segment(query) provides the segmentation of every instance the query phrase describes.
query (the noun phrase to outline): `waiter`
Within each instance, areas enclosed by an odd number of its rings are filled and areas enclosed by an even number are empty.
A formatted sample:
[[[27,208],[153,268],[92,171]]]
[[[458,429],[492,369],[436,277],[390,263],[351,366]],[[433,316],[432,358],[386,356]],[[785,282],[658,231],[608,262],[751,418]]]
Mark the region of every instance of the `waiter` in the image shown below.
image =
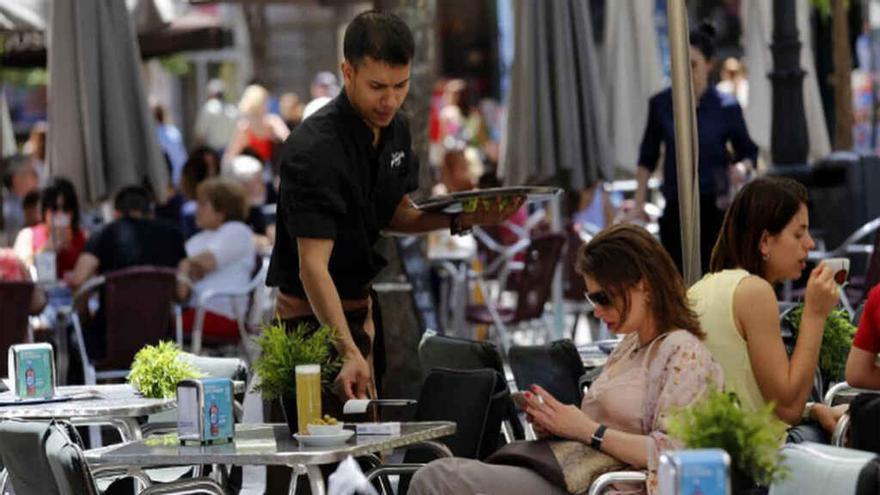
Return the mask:
[[[371,11],[358,15],[348,26],[344,35],[343,90],[336,98],[301,124],[284,143],[280,157],[281,178],[276,239],[266,284],[279,288],[276,311],[291,331],[299,322],[328,325],[337,331],[336,349],[344,362],[336,380],[338,396],[343,399],[376,397],[373,365],[373,344],[381,330],[376,323],[377,301],[370,296],[371,282],[387,262],[374,249],[383,230],[412,233],[448,228],[460,234],[474,225],[501,223],[523,203],[518,201],[499,212],[480,212],[450,215],[420,211],[413,207],[407,194],[418,186],[418,162],[412,150],[409,125],[398,112],[409,91],[414,43],[410,28],[398,17],[387,12]],[[341,404],[324,404],[325,412],[341,412]]]

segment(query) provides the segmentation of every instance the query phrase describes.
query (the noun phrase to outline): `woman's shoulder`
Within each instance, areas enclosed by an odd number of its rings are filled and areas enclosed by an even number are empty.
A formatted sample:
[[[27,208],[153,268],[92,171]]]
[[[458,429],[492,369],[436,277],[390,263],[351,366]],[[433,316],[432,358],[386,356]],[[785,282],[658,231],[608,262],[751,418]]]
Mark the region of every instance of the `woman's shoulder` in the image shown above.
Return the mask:
[[[249,235],[253,233],[251,228],[243,222],[239,221],[229,221],[223,223],[218,230],[224,234],[229,235],[242,235],[246,234]]]

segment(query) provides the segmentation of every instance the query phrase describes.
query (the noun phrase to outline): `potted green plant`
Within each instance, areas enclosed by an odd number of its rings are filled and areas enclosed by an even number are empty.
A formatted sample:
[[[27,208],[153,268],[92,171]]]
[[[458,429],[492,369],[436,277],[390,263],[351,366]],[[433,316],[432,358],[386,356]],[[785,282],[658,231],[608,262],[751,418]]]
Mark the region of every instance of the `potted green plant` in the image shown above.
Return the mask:
[[[259,383],[256,387],[264,399],[273,400],[279,399],[291,432],[295,433],[298,428],[296,422],[296,389],[295,366],[307,364],[321,364],[322,390],[329,390],[341,366],[341,359],[331,352],[336,340],[335,332],[331,327],[322,326],[314,330],[308,325],[304,323],[289,331],[279,319],[272,322],[263,324],[261,333],[256,340],[261,352],[254,364],[254,369],[259,376]]]
[[[843,380],[845,373],[845,365],[857,329],[852,323],[849,313],[845,309],[838,308],[831,311],[825,323],[819,357],[819,367],[825,384]],[[790,311],[785,317],[791,326],[793,337],[796,340],[804,308],[803,302]]]
[[[773,414],[774,404],[769,404],[758,412],[750,413],[743,411],[735,394],[718,391],[714,388],[701,400],[672,414],[667,423],[669,434],[683,443],[686,448],[720,448],[725,450],[731,458],[731,474],[732,492],[738,494],[748,494],[758,490],[758,486],[765,486],[784,477],[787,471],[780,463],[781,458],[779,449],[784,440],[787,426]]]
[[[186,379],[199,378],[203,375],[194,368],[192,364],[179,358],[181,350],[175,343],[168,341],[161,341],[157,346],[148,345],[143,347],[135,356],[129,373],[127,377],[128,382],[145,397],[154,398],[172,398],[176,396],[176,388],[179,381]]]

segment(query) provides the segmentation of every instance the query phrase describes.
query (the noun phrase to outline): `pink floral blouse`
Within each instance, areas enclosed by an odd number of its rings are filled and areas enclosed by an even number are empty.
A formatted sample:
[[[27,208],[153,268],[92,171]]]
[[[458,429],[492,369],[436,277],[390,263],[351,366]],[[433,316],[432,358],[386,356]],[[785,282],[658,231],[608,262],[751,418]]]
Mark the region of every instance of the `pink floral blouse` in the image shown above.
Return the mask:
[[[699,399],[711,384],[720,390],[723,385],[723,373],[721,367],[697,337],[683,329],[662,334],[644,346],[640,344],[636,333],[628,334],[612,353],[603,371],[584,397],[581,409],[593,419],[611,428],[648,437],[648,493],[655,494],[657,485],[656,474],[660,455],[664,450],[680,448],[680,444],[666,434],[666,419],[669,414]],[[644,493],[640,487],[621,487],[619,493]]]

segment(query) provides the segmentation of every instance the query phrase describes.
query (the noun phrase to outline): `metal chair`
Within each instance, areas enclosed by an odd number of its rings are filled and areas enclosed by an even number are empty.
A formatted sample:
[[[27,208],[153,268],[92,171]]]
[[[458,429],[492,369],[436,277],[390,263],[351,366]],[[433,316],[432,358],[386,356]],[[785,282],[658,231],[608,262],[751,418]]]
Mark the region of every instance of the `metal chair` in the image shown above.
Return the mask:
[[[547,336],[552,334],[551,324],[544,320],[544,307],[549,298],[556,265],[559,261],[566,240],[564,234],[550,233],[532,239],[525,253],[525,260],[522,270],[519,274],[516,291],[517,301],[515,307],[502,307],[489,296],[484,278],[478,278],[477,283],[483,293],[485,304],[469,306],[466,311],[466,318],[469,323],[490,325],[497,330],[499,342],[506,353],[513,341],[507,326],[524,324],[537,320],[541,321]]]
[[[104,328],[96,330],[104,332],[106,339],[105,357],[95,359],[89,356],[81,321],[76,311],[71,315],[83,369],[85,384],[95,384],[99,380],[126,377],[135,354],[146,345],[154,345],[171,335],[171,322],[173,317],[178,345],[182,340],[180,309],[174,302],[177,281],[175,269],[166,267],[140,266],[127,268],[90,279],[74,296],[74,307],[86,306],[88,299],[96,290],[101,289],[101,306],[98,312],[103,312]]]
[[[152,487],[149,478],[128,473],[126,468],[90,468],[83,455],[81,440],[71,424],[59,421],[29,422],[14,420],[0,422],[0,456],[6,469],[0,477],[0,491],[5,492],[7,480],[11,481],[17,495],[46,495],[74,493],[88,495],[99,495],[95,478],[133,476],[145,490],[139,493],[225,493],[222,487],[212,480],[204,478],[183,480],[160,486]]]
[[[527,390],[533,383],[541,386],[562,403],[579,406],[583,397],[583,390],[581,386],[581,380],[584,374],[584,367],[578,350],[570,340],[558,340],[546,345],[530,346],[512,346],[509,352],[508,357],[517,386],[521,390]]]
[[[0,281],[0,348],[7,349],[14,344],[33,341],[32,329],[29,324],[29,311],[32,295],[35,288],[33,282],[19,281]],[[0,376],[8,376],[7,361],[0,356]]]
[[[823,493],[832,494],[855,493],[856,484],[862,467],[876,456],[875,454],[856,450],[807,442],[798,444],[787,444],[781,448],[782,463],[791,473],[783,479],[772,484],[769,489],[769,495],[799,495],[809,493]]]
[[[257,254],[254,272],[248,284],[242,287],[230,287],[223,289],[212,289],[199,293],[196,298],[196,313],[191,336],[191,351],[195,354],[199,354],[202,348],[206,307],[207,303],[212,299],[225,297],[229,299],[233,308],[235,319],[239,332],[237,341],[243,354],[250,362],[253,358],[247,344],[249,336],[253,333],[253,329],[249,324],[248,320],[256,301],[256,291],[265,284],[265,280],[268,269],[268,259],[261,254]],[[247,300],[243,308],[241,303],[242,299]]]

